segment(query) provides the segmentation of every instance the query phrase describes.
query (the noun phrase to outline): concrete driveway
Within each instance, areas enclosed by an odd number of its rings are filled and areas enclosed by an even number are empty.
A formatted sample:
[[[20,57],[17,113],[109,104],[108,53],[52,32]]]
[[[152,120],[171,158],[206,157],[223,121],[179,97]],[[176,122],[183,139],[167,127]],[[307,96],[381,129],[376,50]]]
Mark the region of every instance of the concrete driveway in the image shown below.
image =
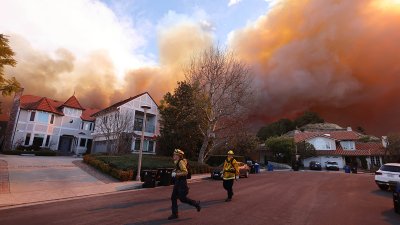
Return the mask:
[[[0,207],[6,207],[30,203],[37,203],[45,201],[69,198],[106,193],[136,188],[141,182],[121,182],[115,181],[106,183],[89,174],[73,163],[75,161],[83,161],[79,158],[67,157],[22,156],[0,155]]]
[[[37,191],[42,191],[50,189],[65,189],[83,186],[102,184],[102,182],[88,174],[73,164],[72,162],[79,159],[71,157],[51,157],[29,156],[5,156],[5,160],[8,164],[9,177],[10,181],[10,193],[17,193]]]

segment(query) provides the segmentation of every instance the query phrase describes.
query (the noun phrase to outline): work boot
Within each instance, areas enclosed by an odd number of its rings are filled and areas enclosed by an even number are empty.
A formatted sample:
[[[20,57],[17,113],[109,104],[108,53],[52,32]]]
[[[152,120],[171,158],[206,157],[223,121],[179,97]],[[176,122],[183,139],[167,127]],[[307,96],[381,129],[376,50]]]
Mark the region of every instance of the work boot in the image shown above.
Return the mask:
[[[177,219],[178,218],[178,214],[174,214],[174,213],[168,217],[168,221],[169,220]]]
[[[197,212],[200,212],[201,208],[200,203],[200,201],[197,201],[195,206],[197,210]]]

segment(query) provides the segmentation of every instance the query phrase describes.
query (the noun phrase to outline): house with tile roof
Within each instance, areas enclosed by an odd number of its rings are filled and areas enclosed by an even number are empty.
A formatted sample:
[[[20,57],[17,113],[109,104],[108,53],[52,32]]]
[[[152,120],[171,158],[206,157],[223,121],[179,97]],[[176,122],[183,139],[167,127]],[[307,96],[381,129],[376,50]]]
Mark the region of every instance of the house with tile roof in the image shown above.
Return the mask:
[[[317,156],[315,157],[304,159],[303,163],[306,168],[311,161],[315,161],[320,162],[323,167],[327,161],[336,161],[341,169],[346,165],[352,165],[356,164],[361,168],[363,161],[366,165],[369,170],[373,166],[379,166],[383,164],[382,158],[385,152],[385,146],[383,142],[362,142],[360,139],[362,135],[354,131],[350,127],[346,130],[326,131],[307,131],[303,132],[296,130],[293,137],[296,143],[305,142],[312,144],[315,148],[317,152]]]
[[[94,129],[94,124],[95,118],[90,115],[99,111],[99,109],[86,108],[81,105],[77,98],[73,95],[65,101],[60,101],[45,97],[30,95],[22,95],[22,91],[15,95],[14,100],[6,133],[6,144],[3,148],[10,149],[15,149],[20,146],[35,146],[41,148],[45,148],[58,151],[67,154],[82,154],[92,147],[92,137],[91,133]]]
[[[142,133],[144,139],[143,150],[143,154],[155,154],[156,144],[156,138],[160,135],[159,118],[160,118],[158,106],[148,92],[145,92],[140,94],[118,102],[102,110],[97,112],[92,115],[95,119],[95,124],[96,124],[93,134],[93,144],[92,153],[107,152],[111,152],[120,151],[116,148],[123,148],[124,152],[138,153],[140,149]],[[144,133],[141,132],[145,123]],[[119,147],[121,143],[126,144],[122,147]],[[146,113],[146,122],[144,123],[145,112]],[[144,106],[149,108],[145,111]]]

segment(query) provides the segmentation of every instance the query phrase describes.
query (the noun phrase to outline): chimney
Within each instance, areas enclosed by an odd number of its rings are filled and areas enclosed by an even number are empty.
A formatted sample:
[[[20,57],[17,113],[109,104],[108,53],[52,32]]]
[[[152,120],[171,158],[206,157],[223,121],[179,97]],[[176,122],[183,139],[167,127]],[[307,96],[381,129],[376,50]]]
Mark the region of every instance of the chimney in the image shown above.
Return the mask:
[[[352,131],[352,128],[351,127],[347,127],[347,131]]]
[[[387,148],[388,144],[388,141],[387,136],[382,136],[382,144],[384,148]]]
[[[15,134],[15,129],[18,121],[20,105],[20,99],[23,93],[24,88],[21,88],[17,93],[16,91],[13,101],[13,103],[10,114],[9,119],[5,133],[5,141],[3,150],[7,151],[12,150],[13,140],[13,138]]]

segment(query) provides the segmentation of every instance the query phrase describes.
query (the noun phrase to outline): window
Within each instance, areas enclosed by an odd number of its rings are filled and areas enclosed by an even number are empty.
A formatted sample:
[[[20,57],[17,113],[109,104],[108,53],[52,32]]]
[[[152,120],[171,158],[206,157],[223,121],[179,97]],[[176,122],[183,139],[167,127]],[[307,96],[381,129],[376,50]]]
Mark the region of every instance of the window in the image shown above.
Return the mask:
[[[38,114],[38,118],[37,121],[43,123],[48,123],[49,115],[49,113],[45,112],[40,112],[39,110]]]
[[[81,128],[83,131],[84,126],[84,122],[82,122],[81,124]]]
[[[153,152],[154,146],[154,141],[149,141],[148,150],[149,152]]]
[[[341,147],[345,150],[354,150],[355,148],[355,143],[352,141],[341,141],[340,143]]]
[[[36,112],[34,111],[32,111],[30,115],[30,121],[34,121],[35,120],[35,116]]]
[[[141,118],[135,118],[134,123],[134,130],[139,131],[141,131],[143,126],[143,119]]]
[[[90,123],[90,127],[89,130],[92,130],[93,123]]]
[[[45,146],[49,146],[50,136],[51,135],[47,135],[46,142],[45,141]]]
[[[380,161],[380,157],[378,156],[372,156],[370,157],[371,159],[371,164],[376,166],[380,166],[381,165]]]
[[[80,145],[78,146],[83,147],[87,146],[86,145],[86,143],[87,139],[85,138],[81,138],[80,141]]]
[[[43,145],[44,135],[42,134],[34,134],[33,144],[31,145],[38,146],[39,146],[39,147]]]
[[[31,134],[29,133],[27,133],[26,136],[25,140],[24,145],[29,145],[30,141]]]
[[[141,140],[140,139],[136,139],[138,140],[135,140],[135,145],[134,150],[135,150],[139,151],[140,149]]]
[[[51,114],[50,124],[54,124],[54,120],[55,118],[54,114]]]
[[[90,127],[91,123],[85,123],[84,128],[84,130],[90,130]]]

